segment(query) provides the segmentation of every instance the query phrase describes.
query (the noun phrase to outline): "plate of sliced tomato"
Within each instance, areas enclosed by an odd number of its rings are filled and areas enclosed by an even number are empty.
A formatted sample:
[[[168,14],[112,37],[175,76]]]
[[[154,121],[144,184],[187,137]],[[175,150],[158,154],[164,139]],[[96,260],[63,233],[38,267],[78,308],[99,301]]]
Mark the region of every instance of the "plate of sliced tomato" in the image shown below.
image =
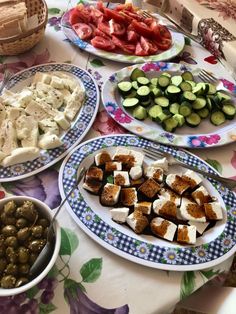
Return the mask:
[[[96,5],[87,5],[81,3],[64,14],[61,22],[62,28],[67,38],[74,44],[80,48],[92,54],[112,60],[127,63],[140,63],[150,61],[162,61],[171,59],[180,53],[184,47],[184,37],[181,33],[170,32],[168,28],[160,23],[159,19],[151,18],[145,18],[138,13],[138,9],[131,4],[121,4],[116,6],[112,9],[106,8],[100,0]]]

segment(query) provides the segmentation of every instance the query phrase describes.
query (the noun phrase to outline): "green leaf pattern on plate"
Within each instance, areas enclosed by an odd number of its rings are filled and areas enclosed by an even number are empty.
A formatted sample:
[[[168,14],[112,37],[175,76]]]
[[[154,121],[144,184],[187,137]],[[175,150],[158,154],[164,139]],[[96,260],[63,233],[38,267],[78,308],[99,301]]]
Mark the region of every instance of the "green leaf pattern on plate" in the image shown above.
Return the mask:
[[[102,258],[95,258],[90,260],[81,267],[80,272],[81,275],[84,282],[91,283],[97,280],[99,277],[101,273],[102,267]]]
[[[75,251],[79,244],[79,241],[76,234],[72,231],[69,229],[65,228],[61,228],[61,242],[60,255],[73,255],[71,254]]]
[[[210,159],[206,159],[206,162],[209,164],[221,174],[222,174],[222,167],[220,163],[216,160]]]

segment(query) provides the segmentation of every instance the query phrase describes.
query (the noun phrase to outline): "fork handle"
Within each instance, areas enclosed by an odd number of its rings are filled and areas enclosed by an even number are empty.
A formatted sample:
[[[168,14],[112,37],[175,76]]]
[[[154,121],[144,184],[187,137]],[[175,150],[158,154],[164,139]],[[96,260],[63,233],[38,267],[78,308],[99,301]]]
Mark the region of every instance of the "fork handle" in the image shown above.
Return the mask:
[[[175,165],[180,165],[184,167],[185,168],[192,170],[215,180],[224,184],[224,186],[230,189],[232,189],[236,188],[236,181],[231,179],[222,177],[218,175],[213,174],[202,170],[186,164],[180,161],[174,161],[170,164]]]

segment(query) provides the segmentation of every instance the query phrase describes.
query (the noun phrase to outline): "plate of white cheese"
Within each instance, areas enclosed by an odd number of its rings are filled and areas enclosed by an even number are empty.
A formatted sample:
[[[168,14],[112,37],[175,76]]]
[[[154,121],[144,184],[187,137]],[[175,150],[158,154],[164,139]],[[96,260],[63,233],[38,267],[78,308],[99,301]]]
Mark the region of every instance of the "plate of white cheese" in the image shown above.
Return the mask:
[[[99,91],[96,83],[89,73],[75,65],[58,63],[52,63],[33,67],[18,73],[12,77],[0,97],[0,182],[4,182],[24,178],[39,172],[51,166],[65,156],[74,146],[78,144],[89,130],[95,118],[99,104]]]
[[[77,146],[64,160],[60,170],[59,181],[60,194],[64,197],[76,181],[77,170],[84,166],[87,170],[85,176],[69,198],[67,203],[69,212],[82,229],[92,238],[107,249],[122,257],[137,263],[151,267],[168,270],[183,271],[202,269],[216,265],[224,260],[234,253],[236,248],[235,227],[236,217],[235,213],[236,199],[234,193],[228,190],[218,182],[200,175],[196,172],[179,166],[170,166],[166,159],[152,160],[146,156],[142,149],[151,146],[163,152],[167,152],[189,165],[214,173],[214,169],[199,158],[185,151],[160,144],[154,144],[148,140],[129,135],[115,135],[93,139]]]

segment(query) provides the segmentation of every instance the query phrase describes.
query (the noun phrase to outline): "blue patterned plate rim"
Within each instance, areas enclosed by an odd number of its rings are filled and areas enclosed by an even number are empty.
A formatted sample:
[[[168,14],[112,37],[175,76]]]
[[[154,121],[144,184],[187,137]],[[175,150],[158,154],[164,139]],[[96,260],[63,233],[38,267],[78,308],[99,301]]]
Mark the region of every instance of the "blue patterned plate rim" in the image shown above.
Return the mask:
[[[231,256],[236,250],[236,197],[234,193],[212,179],[208,179],[221,196],[225,204],[227,217],[224,229],[214,240],[199,246],[185,247],[169,247],[161,246],[145,241],[138,240],[111,226],[96,214],[96,209],[91,208],[84,198],[77,187],[67,201],[66,207],[74,219],[83,230],[94,240],[110,251],[122,257],[139,264],[159,269],[179,271],[198,270],[214,266],[222,262]],[[122,135],[105,136],[89,140],[75,147],[65,159],[61,166],[59,176],[59,190],[63,199],[75,183],[76,177],[76,170],[86,157],[100,149],[108,147],[125,146],[132,146],[132,148],[143,148],[150,145],[170,154],[188,164],[198,167],[212,173],[217,173],[215,169],[196,156],[184,150],[179,149],[161,144],[156,144],[148,140],[132,135]]]
[[[99,105],[99,90],[96,82],[89,72],[73,64],[61,63],[49,63],[35,66],[28,68],[17,73],[11,78],[7,86],[8,89],[10,89],[20,82],[30,78],[38,71],[45,72],[60,71],[67,72],[75,76],[84,86],[86,93],[86,100],[76,118],[72,123],[70,129],[65,132],[62,136],[63,146],[49,150],[41,150],[40,155],[37,159],[23,163],[7,167],[0,166],[0,182],[8,182],[25,178],[40,172],[50,167],[66,156],[82,139],[88,132],[96,116]]]

